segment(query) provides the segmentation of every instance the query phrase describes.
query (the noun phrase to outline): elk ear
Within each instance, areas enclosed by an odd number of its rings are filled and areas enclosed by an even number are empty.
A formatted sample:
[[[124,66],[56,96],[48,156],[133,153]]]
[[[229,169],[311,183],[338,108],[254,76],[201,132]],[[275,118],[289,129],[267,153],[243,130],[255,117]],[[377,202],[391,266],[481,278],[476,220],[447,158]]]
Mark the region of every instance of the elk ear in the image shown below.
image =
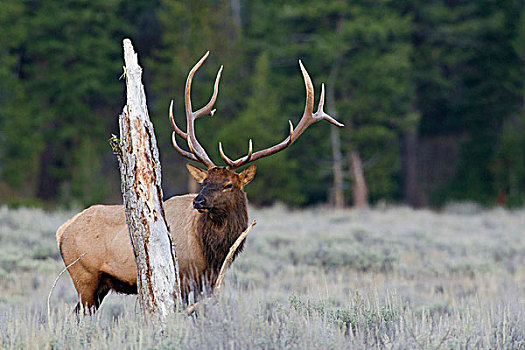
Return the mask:
[[[239,178],[243,186],[251,182],[255,176],[256,171],[256,167],[255,164],[252,164],[244,170],[239,174]]]
[[[190,164],[186,164],[186,166],[189,172],[196,181],[201,185],[207,176],[207,172],[200,169]]]

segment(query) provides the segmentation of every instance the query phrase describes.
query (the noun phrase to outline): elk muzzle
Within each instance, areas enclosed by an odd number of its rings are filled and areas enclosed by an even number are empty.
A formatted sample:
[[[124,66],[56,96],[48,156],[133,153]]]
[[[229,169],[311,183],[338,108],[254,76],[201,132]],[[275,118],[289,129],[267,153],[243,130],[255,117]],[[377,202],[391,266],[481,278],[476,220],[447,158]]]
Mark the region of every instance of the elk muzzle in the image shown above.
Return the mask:
[[[209,208],[206,201],[205,197],[201,194],[199,194],[194,198],[193,203],[194,208],[198,210],[199,212],[203,213],[207,212]]]

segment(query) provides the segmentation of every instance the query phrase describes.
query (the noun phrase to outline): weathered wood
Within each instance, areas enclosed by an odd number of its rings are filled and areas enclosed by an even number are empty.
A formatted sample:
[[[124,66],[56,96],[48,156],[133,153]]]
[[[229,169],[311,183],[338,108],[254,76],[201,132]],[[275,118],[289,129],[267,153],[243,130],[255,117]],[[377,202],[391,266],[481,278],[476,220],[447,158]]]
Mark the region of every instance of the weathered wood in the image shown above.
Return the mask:
[[[360,155],[356,149],[350,152],[351,173],[353,181],[352,190],[353,202],[354,208],[363,209],[369,207],[368,198],[368,191],[364,175],[364,171]]]
[[[332,126],[330,132],[333,162],[332,166],[333,172],[333,204],[335,208],[344,208],[345,202],[344,198],[343,165],[341,145],[339,128],[335,126]],[[335,96],[335,85],[339,70],[341,59],[339,59],[332,65],[327,84],[327,95],[326,100],[328,113],[335,118],[338,118],[338,114],[336,109]]]
[[[162,200],[163,196],[161,186],[161,169],[153,126],[149,118],[142,78],[142,68],[139,66],[137,56],[129,39],[123,41],[124,51],[127,102],[119,119],[120,131],[120,146],[122,154],[119,158],[120,163],[121,183],[127,224],[137,264],[137,284],[142,312],[147,315],[157,315],[162,318],[175,310],[177,295],[180,301],[180,284],[178,280],[176,255],[172,247],[172,241],[165,217]]]

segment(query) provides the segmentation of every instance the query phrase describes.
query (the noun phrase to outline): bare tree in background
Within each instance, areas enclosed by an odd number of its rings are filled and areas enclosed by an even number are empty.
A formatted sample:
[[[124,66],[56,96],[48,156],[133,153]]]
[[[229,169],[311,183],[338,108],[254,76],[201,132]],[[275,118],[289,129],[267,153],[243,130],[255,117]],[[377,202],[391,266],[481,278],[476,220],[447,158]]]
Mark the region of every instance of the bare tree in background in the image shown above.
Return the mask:
[[[353,207],[361,209],[369,207],[368,198],[368,189],[366,183],[362,162],[359,152],[357,150],[353,150],[350,154],[350,164],[351,162],[350,170],[353,181],[352,187]]]
[[[340,132],[336,126],[332,126],[330,129],[330,135],[333,160],[333,177],[334,181],[332,190],[333,192],[333,203],[335,208],[344,208],[345,202],[344,198],[343,175],[342,153],[341,149]],[[336,118],[338,118],[335,101],[335,84],[341,60],[339,59],[332,65],[327,84],[327,109],[329,114]]]

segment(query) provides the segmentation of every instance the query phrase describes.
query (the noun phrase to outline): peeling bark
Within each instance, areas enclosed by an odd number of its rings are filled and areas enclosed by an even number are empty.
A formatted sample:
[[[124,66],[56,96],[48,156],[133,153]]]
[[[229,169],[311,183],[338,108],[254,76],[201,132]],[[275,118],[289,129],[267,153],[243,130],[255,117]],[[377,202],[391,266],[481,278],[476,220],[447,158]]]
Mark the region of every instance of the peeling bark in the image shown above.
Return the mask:
[[[121,177],[121,185],[128,229],[137,265],[137,283],[141,307],[144,314],[163,318],[175,310],[177,296],[180,302],[180,284],[178,280],[176,255],[172,245],[171,235],[165,217],[162,200],[161,177],[161,169],[153,126],[149,118],[142,78],[142,69],[138,64],[137,56],[129,39],[124,39],[124,50],[127,102],[119,119],[120,131],[120,147],[123,154],[119,157]]]

